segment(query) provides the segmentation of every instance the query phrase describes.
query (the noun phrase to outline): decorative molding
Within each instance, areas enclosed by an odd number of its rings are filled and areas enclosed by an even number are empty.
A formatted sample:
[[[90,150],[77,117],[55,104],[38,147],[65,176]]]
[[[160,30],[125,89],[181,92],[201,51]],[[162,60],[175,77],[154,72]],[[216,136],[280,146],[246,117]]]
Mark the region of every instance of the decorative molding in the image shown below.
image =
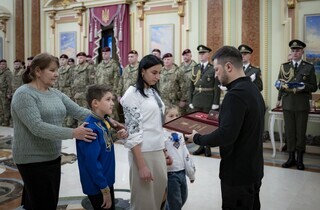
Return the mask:
[[[289,9],[294,9],[296,5],[296,0],[287,0],[287,5]]]
[[[185,15],[185,0],[176,0],[176,1],[178,5],[178,14],[180,17],[184,17]]]
[[[81,7],[75,8],[74,9],[76,12],[78,18],[78,22],[79,26],[82,26],[83,24],[83,14],[86,10],[86,7],[82,6]]]
[[[136,2],[136,6],[138,10],[138,16],[139,20],[143,21],[144,19],[144,7],[146,0],[140,0]]]
[[[0,30],[3,31],[3,32],[5,35],[6,38],[7,25],[7,21],[10,19],[11,15],[9,11],[5,8],[1,6],[0,7]]]
[[[49,17],[51,21],[50,26],[52,29],[55,29],[55,24],[56,20],[55,22],[56,13],[57,13],[54,9],[53,11],[49,11],[48,13],[48,17]]]

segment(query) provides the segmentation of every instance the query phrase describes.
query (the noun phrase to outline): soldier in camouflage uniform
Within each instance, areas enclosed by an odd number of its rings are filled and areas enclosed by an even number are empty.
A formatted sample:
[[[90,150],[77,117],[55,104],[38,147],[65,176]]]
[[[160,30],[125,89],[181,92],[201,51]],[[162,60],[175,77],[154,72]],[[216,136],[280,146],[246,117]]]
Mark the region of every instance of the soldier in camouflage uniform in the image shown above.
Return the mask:
[[[161,98],[166,105],[171,104],[177,105],[180,103],[181,97],[181,89],[183,81],[183,79],[181,76],[180,70],[179,70],[178,66],[173,63],[173,57],[171,53],[165,53],[163,57],[164,66],[162,67],[160,76],[159,85],[159,91],[161,95]]]
[[[77,104],[83,107],[88,107],[86,100],[85,94],[86,88],[88,85],[93,84],[94,75],[95,71],[94,66],[87,63],[86,60],[86,53],[82,52],[81,52],[77,54],[78,63],[79,64],[75,66],[75,68],[73,72],[73,83],[71,87],[71,93],[73,97],[73,98]]]
[[[70,67],[70,68],[74,69],[75,65],[75,62],[73,58],[69,58],[68,60],[68,64]]]
[[[101,50],[102,52],[102,57],[103,59],[97,67],[95,77],[95,84],[98,84],[107,85],[111,87],[114,94],[115,99],[118,99],[116,94],[117,92],[120,75],[120,67],[119,63],[110,57],[110,49],[109,47],[105,47]],[[115,100],[114,101],[113,113],[111,117],[116,120],[119,120],[118,109],[119,103]]]
[[[124,68],[121,78],[120,76],[119,84],[116,95],[118,96],[118,100],[119,102],[121,98],[127,89],[131,86],[135,84],[137,80],[138,68],[139,63],[138,60],[138,52],[134,50],[131,50],[128,54],[128,60],[129,64]]]
[[[152,54],[156,56],[160,59],[161,59],[161,53],[160,49],[153,49],[152,52]]]
[[[59,76],[57,81],[55,85],[55,89],[56,88],[65,94],[70,98],[72,99],[73,98],[71,92],[71,85],[73,81],[73,74],[72,70],[73,70],[67,63],[69,58],[68,57],[66,54],[62,54],[60,57],[60,66],[58,69]],[[75,120],[69,116],[65,117],[64,126],[71,127],[75,124]]]
[[[9,126],[10,124],[10,102],[12,95],[12,74],[10,70],[7,66],[7,61],[3,59],[1,60],[0,61],[0,107],[1,112],[0,113],[0,120],[2,124],[0,125],[5,126]]]
[[[12,93],[13,95],[16,90],[17,89],[23,84],[22,77],[23,71],[24,73],[24,68],[23,68],[21,60],[18,59],[14,61],[14,68],[12,82]]]
[[[191,71],[194,66],[198,64],[192,59],[191,49],[185,49],[182,54],[183,58],[183,62],[181,64],[179,68],[180,68],[181,75],[183,79],[183,81],[181,89],[181,100],[179,104],[181,112],[182,115],[187,114],[189,111],[190,113],[190,107],[189,109],[188,105],[190,102],[190,95],[189,90],[190,92],[191,75]]]
[[[191,74],[192,74],[191,80],[190,91],[190,102],[189,107],[194,111],[200,111],[208,113],[212,109],[214,110],[219,108],[220,100],[220,94],[219,81],[215,77],[215,72],[213,68],[213,65],[208,62],[209,56],[209,52],[211,52],[211,49],[203,45],[198,45],[197,49],[199,53],[199,57],[200,63],[195,66],[192,70]],[[209,146],[203,147],[205,146],[201,146],[192,154],[199,155],[203,153],[208,157],[211,156],[211,151]]]

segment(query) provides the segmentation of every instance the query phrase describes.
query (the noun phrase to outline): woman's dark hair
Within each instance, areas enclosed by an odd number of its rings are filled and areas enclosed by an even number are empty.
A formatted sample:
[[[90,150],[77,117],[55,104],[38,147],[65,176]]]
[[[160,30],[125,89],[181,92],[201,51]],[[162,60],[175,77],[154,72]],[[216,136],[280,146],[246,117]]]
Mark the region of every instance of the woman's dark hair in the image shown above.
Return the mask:
[[[142,71],[143,69],[146,70],[156,65],[163,65],[163,64],[162,60],[158,58],[158,57],[151,54],[144,56],[141,60],[138,67],[138,74],[136,83],[136,87],[142,96],[147,97],[148,97],[144,92],[144,84],[146,83],[143,78],[142,75]],[[156,90],[159,95],[159,92],[157,88],[157,85],[151,85],[150,87]]]
[[[24,73],[23,72],[22,79],[25,84],[28,83],[29,83],[35,79],[35,74],[36,68],[39,68],[41,71],[49,67],[52,62],[56,63],[59,68],[59,60],[55,57],[51,55],[48,53],[40,53],[34,57],[30,65],[30,67],[29,65]]]

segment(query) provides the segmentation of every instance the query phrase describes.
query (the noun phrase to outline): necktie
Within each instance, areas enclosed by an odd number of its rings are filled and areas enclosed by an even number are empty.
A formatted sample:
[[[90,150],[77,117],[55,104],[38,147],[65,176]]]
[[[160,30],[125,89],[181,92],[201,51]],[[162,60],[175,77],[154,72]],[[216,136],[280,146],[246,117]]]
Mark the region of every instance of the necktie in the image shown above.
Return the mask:
[[[201,72],[205,71],[204,70],[204,66],[205,65],[201,64]]]
[[[154,95],[155,98],[160,110],[161,116],[162,126],[164,123],[164,119],[163,110],[163,106],[161,102],[161,100],[159,96],[153,88],[152,91]]]
[[[298,64],[296,61],[294,68],[294,73],[296,76],[297,72]]]

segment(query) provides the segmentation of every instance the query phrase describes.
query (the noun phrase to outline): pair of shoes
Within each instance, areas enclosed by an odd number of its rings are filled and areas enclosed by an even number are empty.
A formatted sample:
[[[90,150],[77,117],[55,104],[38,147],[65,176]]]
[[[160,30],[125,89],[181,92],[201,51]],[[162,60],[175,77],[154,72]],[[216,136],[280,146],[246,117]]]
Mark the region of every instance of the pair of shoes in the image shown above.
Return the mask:
[[[209,146],[205,146],[205,156],[207,157],[211,157],[211,148]]]
[[[303,163],[303,153],[305,152],[301,151],[297,151],[297,169],[300,170],[304,170],[305,168],[304,164]]]
[[[201,155],[201,154],[205,153],[205,149],[204,146],[200,146],[197,150],[192,153],[194,155]]]

